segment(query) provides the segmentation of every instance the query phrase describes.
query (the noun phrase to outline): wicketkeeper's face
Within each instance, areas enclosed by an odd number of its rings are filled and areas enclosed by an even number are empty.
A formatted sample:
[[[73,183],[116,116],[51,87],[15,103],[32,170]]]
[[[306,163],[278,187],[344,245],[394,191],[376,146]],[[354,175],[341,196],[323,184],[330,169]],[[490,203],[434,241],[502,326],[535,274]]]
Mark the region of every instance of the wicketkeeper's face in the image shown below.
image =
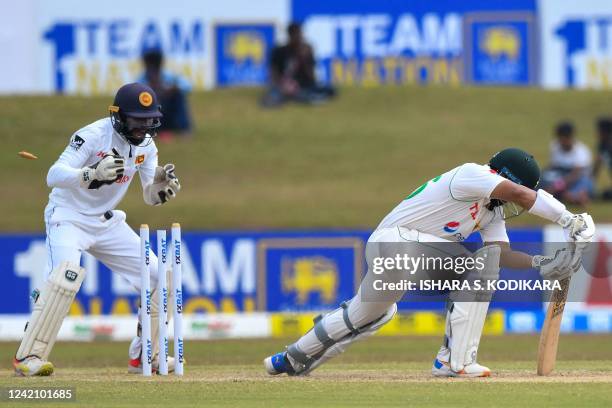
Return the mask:
[[[127,123],[128,129],[130,133],[133,138],[138,140],[142,140],[146,137],[147,133],[151,134],[154,129],[159,126],[159,118],[141,118],[127,117]]]

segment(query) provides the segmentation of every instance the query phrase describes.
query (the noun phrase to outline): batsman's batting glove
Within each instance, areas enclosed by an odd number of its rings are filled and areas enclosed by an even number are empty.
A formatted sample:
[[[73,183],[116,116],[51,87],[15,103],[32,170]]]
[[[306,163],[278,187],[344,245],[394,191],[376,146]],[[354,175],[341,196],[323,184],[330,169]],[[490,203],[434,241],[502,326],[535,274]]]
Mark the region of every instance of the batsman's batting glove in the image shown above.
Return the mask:
[[[105,154],[101,160],[91,166],[81,169],[81,174],[80,185],[89,189],[99,189],[102,185],[111,184],[122,178],[125,170],[125,159],[113,148],[112,154]]]
[[[591,216],[587,213],[575,214],[565,210],[558,222],[563,228],[565,237],[567,242],[591,242],[595,233],[595,225]]]
[[[158,166],[156,169],[153,183],[147,186],[144,192],[144,198],[146,203],[152,205],[159,205],[165,203],[169,200],[173,199],[181,188],[179,181],[175,173],[175,168],[174,164],[167,164],[162,167]]]
[[[575,273],[582,268],[582,250],[579,251],[575,250],[573,251],[569,248],[562,248],[557,250],[553,256],[535,255],[532,259],[532,266],[539,270],[540,274],[544,279],[551,280],[561,280],[573,275]]]

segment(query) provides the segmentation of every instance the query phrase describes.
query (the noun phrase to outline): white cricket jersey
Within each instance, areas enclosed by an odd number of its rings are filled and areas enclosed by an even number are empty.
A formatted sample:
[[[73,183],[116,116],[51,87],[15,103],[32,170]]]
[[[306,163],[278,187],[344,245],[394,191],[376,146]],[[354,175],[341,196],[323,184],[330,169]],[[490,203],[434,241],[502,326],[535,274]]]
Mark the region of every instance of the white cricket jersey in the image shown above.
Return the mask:
[[[158,163],[158,157],[157,148],[152,140],[147,146],[132,146],[121,136],[114,131],[110,117],[96,121],[73,134],[67,147],[49,170],[47,177],[47,185],[53,188],[49,198],[49,205],[72,209],[79,213],[86,215],[100,215],[115,208],[124,196],[134,176],[138,172],[143,187],[153,182],[154,173]],[[81,169],[100,161],[105,153],[111,153],[113,147],[125,160],[125,166],[124,177],[112,184],[106,184],[97,189],[90,189],[80,185]]]
[[[502,241],[509,242],[506,230],[501,207],[497,207],[493,212],[484,207],[490,200],[490,195],[497,185],[506,179],[502,177],[486,165],[481,165],[473,163],[466,163],[430,180],[416,189],[384,218],[377,229],[395,227],[404,227],[453,241],[463,241],[474,231],[479,231],[484,242]]]

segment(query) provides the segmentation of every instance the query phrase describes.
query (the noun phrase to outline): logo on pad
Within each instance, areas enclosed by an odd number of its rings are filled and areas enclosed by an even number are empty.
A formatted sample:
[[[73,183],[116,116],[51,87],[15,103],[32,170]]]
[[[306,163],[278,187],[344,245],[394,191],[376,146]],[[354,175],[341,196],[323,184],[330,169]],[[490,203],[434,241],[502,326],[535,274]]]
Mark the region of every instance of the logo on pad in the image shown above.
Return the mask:
[[[78,273],[74,271],[70,270],[66,270],[65,275],[66,279],[70,281],[74,281],[77,279],[78,275]]]

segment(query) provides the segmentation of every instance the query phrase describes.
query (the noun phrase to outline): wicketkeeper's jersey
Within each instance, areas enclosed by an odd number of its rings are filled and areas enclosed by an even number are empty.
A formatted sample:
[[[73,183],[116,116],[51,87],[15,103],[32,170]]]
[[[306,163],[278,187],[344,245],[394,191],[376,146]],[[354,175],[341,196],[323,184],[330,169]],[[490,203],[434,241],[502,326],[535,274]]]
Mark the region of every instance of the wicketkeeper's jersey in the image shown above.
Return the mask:
[[[483,240],[487,242],[498,241],[509,242],[506,230],[501,207],[497,207],[493,212],[484,207],[489,203],[491,193],[497,185],[506,179],[500,176],[486,165],[481,165],[473,163],[466,163],[428,181],[415,190],[383,219],[378,228],[384,228],[400,226],[416,230],[453,241],[463,241],[474,231],[479,231]]]
[[[47,178],[48,185],[53,188],[49,198],[49,204],[58,207],[68,208],[85,215],[100,215],[115,208],[124,196],[134,176],[138,172],[143,186],[152,183],[158,161],[157,149],[153,140],[146,146],[133,146],[114,131],[110,118],[106,118],[97,121],[79,130],[73,134],[68,145],[59,158],[50,169]],[[123,177],[110,185],[106,184],[97,189],[89,189],[80,185],[80,169],[86,166],[90,166],[101,160],[105,153],[111,153],[113,147],[125,160],[125,169]]]

